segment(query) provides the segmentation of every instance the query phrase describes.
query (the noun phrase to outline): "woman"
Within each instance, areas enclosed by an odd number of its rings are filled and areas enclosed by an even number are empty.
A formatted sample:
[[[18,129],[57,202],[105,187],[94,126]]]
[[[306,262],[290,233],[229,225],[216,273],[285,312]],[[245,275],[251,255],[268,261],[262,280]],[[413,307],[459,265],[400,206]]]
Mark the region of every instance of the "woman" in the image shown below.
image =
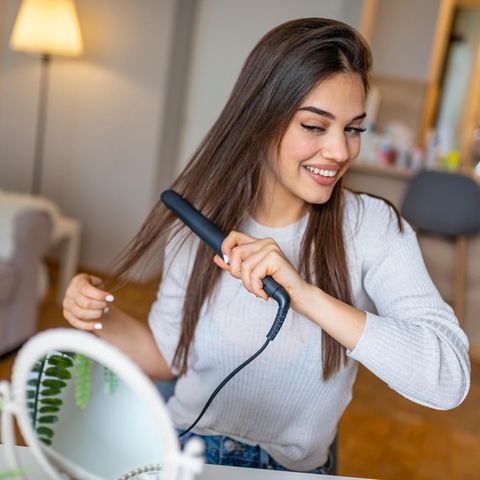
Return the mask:
[[[268,33],[250,54],[223,112],[172,187],[189,200],[228,235],[222,246],[224,259],[215,256],[177,223],[160,202],[153,210],[118,269],[120,275],[138,261],[160,239],[167,240],[163,278],[146,327],[113,306],[106,315],[103,310],[114,297],[100,288],[101,280],[81,273],[71,281],[64,302],[64,315],[73,327],[94,331],[126,352],[149,374],[160,379],[178,378],[175,393],[168,404],[175,425],[182,431],[194,421],[212,391],[224,377],[260,347],[276,313],[276,304],[263,292],[261,278],[270,274],[291,296],[291,311],[273,344],[225,387],[190,434],[201,435],[207,442],[207,462],[301,471],[326,472],[329,447],[335,437],[338,421],[349,402],[359,361],[403,396],[423,405],[440,409],[455,408],[465,397],[469,388],[468,342],[449,306],[443,302],[425,270],[414,232],[385,201],[341,189],[341,179],[359,152],[371,56],[367,45],[354,29],[338,21],[313,18],[287,22]]]

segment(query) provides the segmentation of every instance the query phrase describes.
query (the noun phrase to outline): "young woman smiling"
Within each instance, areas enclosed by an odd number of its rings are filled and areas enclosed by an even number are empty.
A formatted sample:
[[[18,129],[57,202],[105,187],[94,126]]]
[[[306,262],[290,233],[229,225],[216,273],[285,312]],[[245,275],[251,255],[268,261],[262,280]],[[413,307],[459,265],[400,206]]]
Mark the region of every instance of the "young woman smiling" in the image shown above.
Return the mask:
[[[172,188],[191,202],[223,231],[229,233],[222,246],[224,259],[213,255],[158,202],[115,272],[120,276],[160,243],[166,243],[162,281],[146,327],[111,304],[112,296],[101,287],[101,279],[84,274],[77,275],[70,284],[64,302],[64,316],[74,327],[92,331],[121,348],[151,375],[161,379],[178,378],[175,393],[167,404],[177,429],[186,429],[195,419],[218,382],[259,348],[276,312],[276,306],[263,291],[261,279],[269,274],[291,294],[291,310],[274,343],[225,387],[190,434],[204,438],[208,463],[317,472],[330,472],[329,448],[336,434],[338,421],[350,400],[359,361],[400,394],[420,404],[439,409],[453,408],[465,398],[469,388],[468,342],[451,309],[441,298],[426,272],[414,231],[387,202],[343,189],[340,181],[359,152],[371,58],[368,46],[354,29],[336,20],[312,18],[289,21],[267,33],[250,54],[223,111]]]

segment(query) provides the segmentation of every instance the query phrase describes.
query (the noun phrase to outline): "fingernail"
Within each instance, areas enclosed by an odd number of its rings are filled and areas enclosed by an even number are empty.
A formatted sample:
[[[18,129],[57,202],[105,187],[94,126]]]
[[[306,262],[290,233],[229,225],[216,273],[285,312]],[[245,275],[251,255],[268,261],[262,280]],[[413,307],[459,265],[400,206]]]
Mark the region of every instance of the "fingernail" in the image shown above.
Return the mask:
[[[229,257],[225,254],[223,254],[223,259],[224,263],[228,264],[229,262]]]
[[[101,330],[103,327],[104,326],[100,323],[95,323],[94,325],[94,329],[97,330]]]
[[[105,299],[108,302],[113,302],[114,300],[114,296],[110,294],[108,294]]]
[[[109,312],[109,307],[107,306],[103,309],[103,313],[106,314]]]

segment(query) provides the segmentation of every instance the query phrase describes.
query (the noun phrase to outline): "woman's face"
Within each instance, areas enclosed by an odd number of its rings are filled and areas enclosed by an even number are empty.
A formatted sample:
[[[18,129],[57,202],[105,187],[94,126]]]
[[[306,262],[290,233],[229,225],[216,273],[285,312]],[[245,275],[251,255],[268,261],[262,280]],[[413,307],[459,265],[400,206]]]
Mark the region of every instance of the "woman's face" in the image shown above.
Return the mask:
[[[274,201],[289,207],[304,206],[305,202],[313,204],[322,204],[329,200],[334,186],[345,173],[350,165],[359,153],[362,121],[365,117],[365,93],[363,83],[360,76],[356,74],[337,74],[317,84],[306,97],[292,119],[280,143],[279,148],[269,161],[265,180],[267,189],[274,197]]]

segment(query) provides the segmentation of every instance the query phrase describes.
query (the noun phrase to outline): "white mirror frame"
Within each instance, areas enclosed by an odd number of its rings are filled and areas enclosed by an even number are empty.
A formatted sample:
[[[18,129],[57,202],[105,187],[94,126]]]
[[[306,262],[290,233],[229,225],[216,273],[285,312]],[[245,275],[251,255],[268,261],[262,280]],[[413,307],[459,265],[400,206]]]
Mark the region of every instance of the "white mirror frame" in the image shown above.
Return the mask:
[[[51,480],[64,480],[57,470],[52,467],[44,453],[30,422],[27,411],[26,385],[35,362],[49,351],[70,351],[82,354],[110,369],[144,402],[145,408],[153,422],[152,427],[162,433],[162,480],[190,480],[196,474],[201,473],[203,462],[203,446],[197,439],[192,439],[181,453],[178,439],[163,400],[154,385],[140,369],[125,355],[113,346],[89,333],[71,329],[53,329],[38,334],[30,339],[21,349],[16,357],[13,369],[11,388],[7,382],[0,382],[0,396],[3,400],[1,423],[1,437],[6,449],[7,459],[12,469],[19,466],[14,451],[13,415],[17,417],[18,424],[25,441],[41,467]],[[84,478],[104,480],[91,474]],[[80,465],[76,472],[85,475]]]

